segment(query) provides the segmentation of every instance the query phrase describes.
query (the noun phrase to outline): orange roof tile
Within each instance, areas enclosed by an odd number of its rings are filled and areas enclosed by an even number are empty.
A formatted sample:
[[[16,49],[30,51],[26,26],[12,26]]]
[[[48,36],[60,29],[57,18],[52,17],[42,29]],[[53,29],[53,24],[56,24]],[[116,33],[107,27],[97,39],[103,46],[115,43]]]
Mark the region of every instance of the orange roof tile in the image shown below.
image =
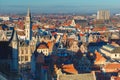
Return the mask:
[[[57,32],[52,32],[52,34],[53,36],[57,34]]]
[[[80,33],[80,36],[84,36],[84,34]]]
[[[0,30],[3,30],[2,26],[0,26]]]
[[[45,44],[40,44],[38,48],[39,49],[48,49],[48,46]]]
[[[38,25],[33,25],[32,28],[32,30],[34,30],[38,29]]]
[[[118,72],[120,69],[120,64],[118,63],[111,63],[106,65],[102,68],[104,68],[106,72]]]
[[[100,53],[96,51],[95,53],[96,55],[95,64],[104,64],[106,60]]]
[[[113,79],[110,80],[120,80],[120,77],[114,76],[110,77]]]
[[[50,29],[54,29],[56,27],[54,25],[50,25],[49,27]]]
[[[120,80],[120,77],[116,77],[115,80]]]
[[[66,40],[67,38],[67,34],[65,32],[63,35],[63,39]]]
[[[81,27],[80,24],[75,24],[77,25],[74,27],[79,28]]]
[[[52,45],[52,42],[48,42],[47,45],[49,49]]]
[[[76,74],[78,73],[76,69],[75,69],[73,64],[67,64],[69,65],[64,65],[62,66],[63,70],[64,71],[69,73]]]

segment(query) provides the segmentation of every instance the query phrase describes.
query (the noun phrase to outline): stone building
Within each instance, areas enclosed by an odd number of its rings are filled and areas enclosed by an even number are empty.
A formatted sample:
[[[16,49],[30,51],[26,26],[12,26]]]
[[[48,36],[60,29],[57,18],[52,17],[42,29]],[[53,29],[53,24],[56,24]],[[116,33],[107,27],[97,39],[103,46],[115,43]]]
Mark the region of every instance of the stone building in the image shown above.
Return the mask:
[[[103,47],[99,50],[108,57],[115,60],[120,60],[120,47],[118,45],[117,47],[109,44],[103,46],[101,46]]]
[[[23,41],[24,42],[20,42],[19,47],[18,51],[19,49],[19,56],[18,54],[19,58],[19,68],[30,68],[30,64],[31,60],[32,51],[29,45],[27,44]]]
[[[18,72],[18,41],[16,31],[13,31],[11,39],[7,41],[0,41],[0,53],[1,51],[0,58],[0,66],[1,68],[0,69],[5,68],[6,68],[7,71]]]

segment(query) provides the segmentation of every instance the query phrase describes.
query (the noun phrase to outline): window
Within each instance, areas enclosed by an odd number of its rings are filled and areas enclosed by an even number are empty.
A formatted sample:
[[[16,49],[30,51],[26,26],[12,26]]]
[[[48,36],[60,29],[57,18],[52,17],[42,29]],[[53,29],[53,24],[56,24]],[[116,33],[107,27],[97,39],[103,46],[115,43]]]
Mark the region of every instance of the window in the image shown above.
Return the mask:
[[[25,56],[25,61],[28,61],[28,56]]]
[[[24,54],[23,50],[21,50],[21,54]]]
[[[24,61],[24,56],[21,56],[21,61]]]
[[[20,57],[18,58],[19,60],[20,62]]]
[[[115,57],[117,57],[117,54],[115,54]]]
[[[26,54],[28,54],[28,50],[26,48]]]

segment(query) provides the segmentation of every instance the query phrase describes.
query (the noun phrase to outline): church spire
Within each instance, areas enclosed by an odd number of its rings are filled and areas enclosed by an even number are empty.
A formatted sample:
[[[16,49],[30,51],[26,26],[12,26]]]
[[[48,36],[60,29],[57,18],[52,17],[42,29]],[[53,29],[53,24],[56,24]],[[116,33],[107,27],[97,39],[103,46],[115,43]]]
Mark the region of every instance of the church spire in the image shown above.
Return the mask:
[[[13,30],[12,41],[17,41],[18,39],[17,33],[16,30]]]
[[[32,29],[31,16],[30,9],[28,7],[28,10],[25,23],[25,36],[27,41],[30,41],[32,38]]]
[[[27,16],[30,17],[31,16],[30,11],[30,9],[28,7]]]

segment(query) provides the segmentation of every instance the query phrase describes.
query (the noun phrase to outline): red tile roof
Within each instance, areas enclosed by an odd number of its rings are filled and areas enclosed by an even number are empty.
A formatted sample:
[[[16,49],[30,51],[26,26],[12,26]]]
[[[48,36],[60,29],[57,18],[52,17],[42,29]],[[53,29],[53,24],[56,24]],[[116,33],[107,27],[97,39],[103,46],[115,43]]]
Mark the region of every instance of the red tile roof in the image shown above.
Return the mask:
[[[63,71],[74,74],[77,74],[78,72],[74,67],[74,65],[73,64],[69,64],[67,65],[63,65],[62,67]]]
[[[120,77],[114,76],[113,77],[112,75],[111,80],[120,80]]]
[[[95,53],[96,55],[95,63],[93,64],[104,64],[106,60],[100,53],[96,51]]]
[[[39,49],[48,49],[48,48],[47,44],[40,44],[38,48]]]
[[[32,28],[32,30],[34,30],[38,29],[39,26],[37,25],[33,25]]]
[[[49,49],[52,45],[52,42],[48,42],[47,45]]]
[[[56,32],[52,32],[52,36],[56,35],[58,33]]]
[[[120,69],[120,64],[118,63],[108,63],[110,64],[106,64],[103,68],[105,69],[105,72],[118,72]]]
[[[0,26],[0,30],[3,30],[2,26]]]

